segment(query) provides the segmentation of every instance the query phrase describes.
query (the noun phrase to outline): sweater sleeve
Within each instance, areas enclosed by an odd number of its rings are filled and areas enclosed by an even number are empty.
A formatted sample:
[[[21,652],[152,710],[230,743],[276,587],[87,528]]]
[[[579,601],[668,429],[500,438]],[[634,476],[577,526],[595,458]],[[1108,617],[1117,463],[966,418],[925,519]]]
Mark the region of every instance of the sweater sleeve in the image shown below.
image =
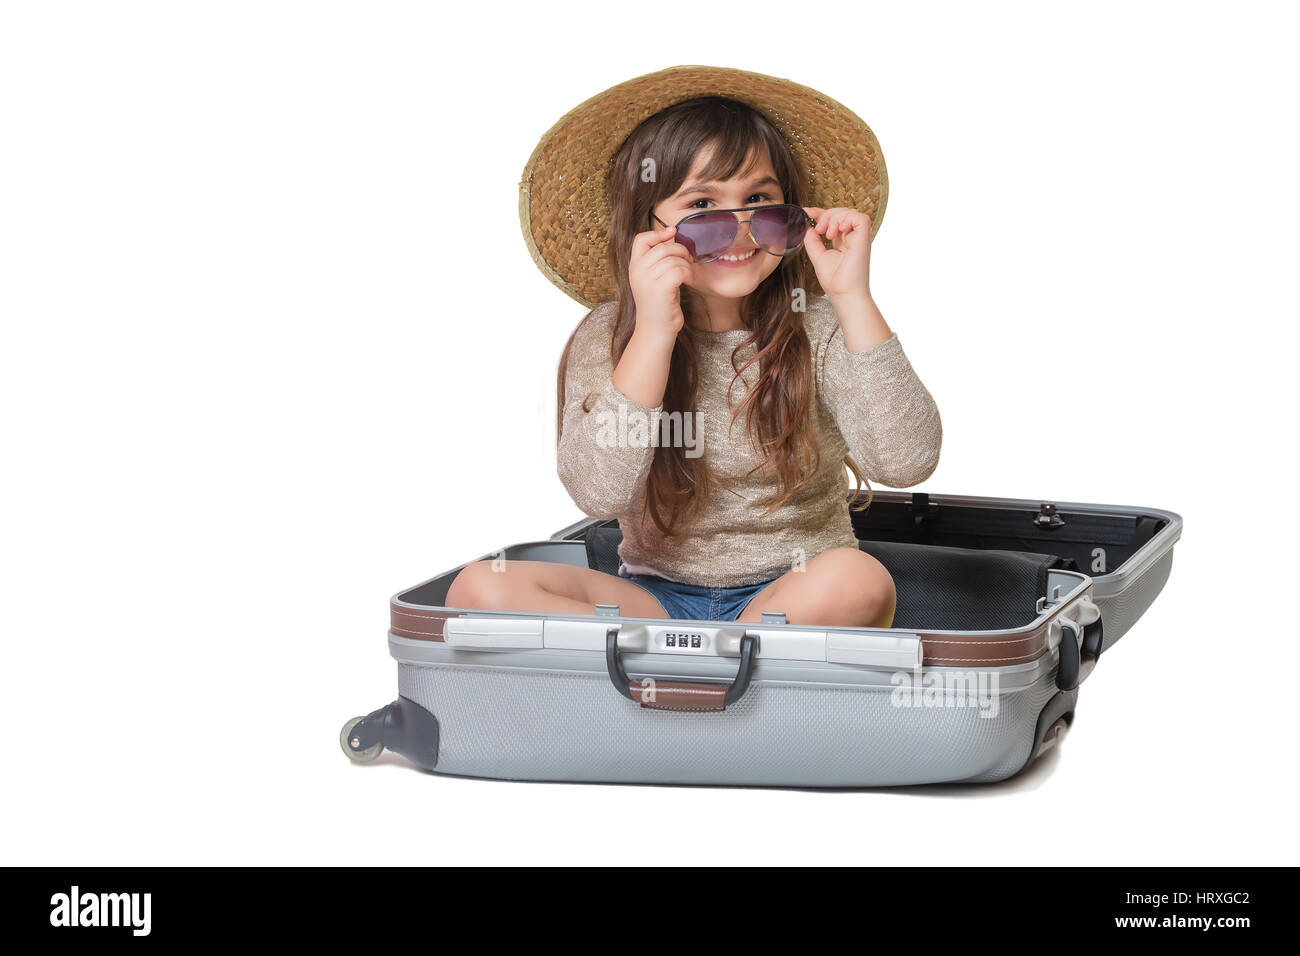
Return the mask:
[[[613,366],[609,355],[612,328],[610,307],[606,305],[598,307],[583,320],[574,337],[565,376],[564,403],[558,453],[558,471],[561,481],[578,507],[591,518],[612,518],[629,511],[641,491],[640,484],[648,473],[654,453],[653,433],[663,406],[647,407],[622,394],[612,383]]]
[[[859,352],[848,352],[838,318],[827,300],[821,299],[822,317],[816,326],[817,386],[853,457],[867,478],[900,489],[918,484],[932,474],[938,463],[942,441],[942,423],[936,404],[905,354],[896,333],[884,342]]]

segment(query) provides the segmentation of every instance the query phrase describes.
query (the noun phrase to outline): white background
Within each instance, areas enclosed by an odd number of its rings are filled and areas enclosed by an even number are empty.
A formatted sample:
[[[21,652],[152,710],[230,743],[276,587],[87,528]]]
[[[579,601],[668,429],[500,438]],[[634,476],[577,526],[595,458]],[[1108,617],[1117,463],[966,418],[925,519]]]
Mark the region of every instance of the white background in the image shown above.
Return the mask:
[[[856,1],[799,5],[187,3],[5,4],[0,22],[0,396],[3,400],[2,858],[5,863],[104,864],[628,862],[669,845],[674,861],[889,863],[1295,863],[1293,562],[1297,219],[1294,22],[1282,4],[876,5]],[[584,311],[535,270],[519,233],[516,184],[536,140],[569,108],[618,81],[686,62],[730,66],[791,78],[846,103],[875,129],[889,166],[891,201],[873,252],[873,293],[943,414],[946,441],[939,468],[917,491],[1154,506],[1182,513],[1186,523],[1166,591],[1088,680],[1071,737],[1024,776],[1004,784],[848,792],[518,784],[423,775],[397,756],[353,767],[336,743],[342,721],[395,699],[397,670],[386,649],[389,595],[502,545],[545,537],[580,516],[554,474],[554,376],[561,345]]]

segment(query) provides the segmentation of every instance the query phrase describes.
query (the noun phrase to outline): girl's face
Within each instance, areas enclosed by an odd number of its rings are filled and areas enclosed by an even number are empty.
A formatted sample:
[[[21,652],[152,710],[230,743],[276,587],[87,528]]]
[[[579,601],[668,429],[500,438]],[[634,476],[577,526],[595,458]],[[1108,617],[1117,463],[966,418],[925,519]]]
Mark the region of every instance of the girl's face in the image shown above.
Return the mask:
[[[769,158],[764,154],[759,155],[750,168],[734,178],[724,181],[703,181],[697,173],[709,162],[708,150],[697,156],[690,172],[678,191],[654,206],[653,211],[663,222],[674,226],[689,214],[709,209],[736,209],[782,203],[785,199]],[[738,299],[751,293],[780,266],[781,257],[767,253],[757,246],[749,234],[748,225],[741,221],[731,248],[723,256],[702,264],[693,263],[687,285],[706,297]],[[739,216],[742,221],[748,218],[743,211]]]

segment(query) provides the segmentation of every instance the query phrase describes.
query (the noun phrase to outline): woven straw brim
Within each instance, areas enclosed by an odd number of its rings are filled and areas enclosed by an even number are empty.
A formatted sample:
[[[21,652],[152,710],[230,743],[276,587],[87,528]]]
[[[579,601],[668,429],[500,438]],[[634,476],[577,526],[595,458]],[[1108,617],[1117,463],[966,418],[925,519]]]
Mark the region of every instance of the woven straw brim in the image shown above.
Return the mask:
[[[609,163],[628,135],[645,119],[677,102],[703,95],[720,95],[740,101],[763,113],[786,138],[809,186],[808,206],[853,208],[871,215],[873,237],[883,220],[888,194],[887,171],[877,139],[867,124],[843,105],[818,92],[788,80],[729,68],[702,66],[679,66],[629,80],[590,98],[563,116],[541,139],[527,163],[520,184],[519,208],[523,233],[533,260],[549,279],[573,298],[589,307],[615,297],[615,284],[607,260],[609,211],[604,182]]]

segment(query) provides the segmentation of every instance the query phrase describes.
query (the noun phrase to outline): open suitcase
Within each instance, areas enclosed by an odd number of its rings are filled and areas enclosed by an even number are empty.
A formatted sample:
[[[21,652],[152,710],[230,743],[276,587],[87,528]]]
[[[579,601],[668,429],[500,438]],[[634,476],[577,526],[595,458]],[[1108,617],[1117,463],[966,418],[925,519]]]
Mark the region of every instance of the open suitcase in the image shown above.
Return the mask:
[[[852,513],[859,546],[882,562],[896,581],[897,609],[891,629],[788,626],[780,614],[765,615],[761,624],[630,618],[605,605],[588,617],[476,611],[442,606],[458,567],[392,597],[389,650],[398,663],[398,700],[344,726],[339,742],[352,761],[366,762],[387,748],[436,773],[507,779],[817,787],[848,787],[998,781],[1015,775],[1063,738],[1073,723],[1080,686],[1101,657],[1144,614],[1166,582],[1183,520],[1175,513],[1152,508],[877,491],[868,511]],[[570,563],[617,572],[618,523],[587,519],[558,532],[549,540],[517,544],[485,557]]]

